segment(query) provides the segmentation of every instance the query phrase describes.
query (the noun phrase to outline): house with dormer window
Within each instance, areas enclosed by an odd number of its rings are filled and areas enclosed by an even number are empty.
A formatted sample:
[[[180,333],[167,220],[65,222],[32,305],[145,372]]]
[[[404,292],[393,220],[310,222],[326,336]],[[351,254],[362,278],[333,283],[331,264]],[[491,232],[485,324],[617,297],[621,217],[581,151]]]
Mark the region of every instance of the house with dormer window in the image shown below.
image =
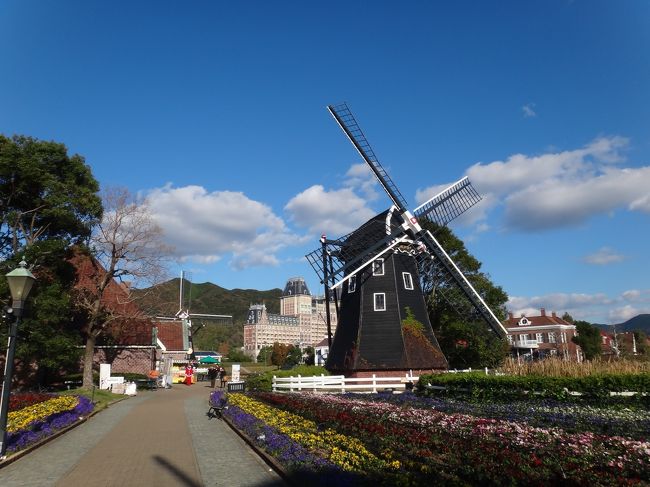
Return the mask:
[[[543,307],[540,314],[536,315],[515,317],[510,312],[508,319],[503,323],[508,333],[507,337],[511,352],[513,357],[535,360],[556,356],[566,360],[582,361],[582,353],[579,346],[572,342],[572,337],[576,335],[576,327],[572,324],[561,318],[553,311],[549,316]]]

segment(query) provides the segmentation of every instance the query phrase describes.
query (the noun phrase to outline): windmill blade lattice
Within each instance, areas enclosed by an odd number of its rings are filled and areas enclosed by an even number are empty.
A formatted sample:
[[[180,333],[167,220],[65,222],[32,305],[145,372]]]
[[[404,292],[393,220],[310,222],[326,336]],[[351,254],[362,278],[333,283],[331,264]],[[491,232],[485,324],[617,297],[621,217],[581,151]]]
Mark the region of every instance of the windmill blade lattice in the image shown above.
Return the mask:
[[[365,161],[369,166],[382,186],[397,208],[402,212],[407,208],[406,202],[398,189],[380,163],[346,103],[333,106],[327,106],[330,112]]]
[[[438,194],[414,210],[414,216],[420,220],[424,219],[443,227],[448,223],[462,214],[476,204],[481,201],[481,197],[473,187],[467,177],[459,181]]]

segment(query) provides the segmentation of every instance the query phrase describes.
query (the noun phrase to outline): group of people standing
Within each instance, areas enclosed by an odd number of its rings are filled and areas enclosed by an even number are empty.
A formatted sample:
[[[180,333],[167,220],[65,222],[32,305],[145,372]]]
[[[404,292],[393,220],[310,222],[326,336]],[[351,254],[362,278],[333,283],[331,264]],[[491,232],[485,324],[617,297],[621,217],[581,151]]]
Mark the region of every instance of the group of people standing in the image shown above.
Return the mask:
[[[216,381],[218,377],[220,380],[220,386],[221,388],[225,387],[226,383],[226,371],[224,367],[218,365],[209,367],[208,372],[208,378],[210,379],[212,388],[216,388]]]

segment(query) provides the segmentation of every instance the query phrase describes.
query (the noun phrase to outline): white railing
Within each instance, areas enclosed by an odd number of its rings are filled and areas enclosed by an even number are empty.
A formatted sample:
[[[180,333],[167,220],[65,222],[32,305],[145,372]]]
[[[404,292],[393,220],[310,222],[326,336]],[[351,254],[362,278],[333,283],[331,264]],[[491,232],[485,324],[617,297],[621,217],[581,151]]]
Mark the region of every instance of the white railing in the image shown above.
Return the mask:
[[[528,339],[526,340],[520,339],[518,340],[514,340],[512,344],[514,347],[519,348],[538,348],[539,344],[539,342],[535,339]]]
[[[296,391],[329,392],[363,392],[374,393],[385,390],[404,391],[409,383],[415,385],[420,377],[406,375],[402,377],[377,377],[374,373],[371,377],[359,378],[347,378],[342,375],[333,375],[327,376],[323,374],[319,376],[302,376],[280,377],[274,376],[272,383],[274,392],[288,391],[292,392]]]

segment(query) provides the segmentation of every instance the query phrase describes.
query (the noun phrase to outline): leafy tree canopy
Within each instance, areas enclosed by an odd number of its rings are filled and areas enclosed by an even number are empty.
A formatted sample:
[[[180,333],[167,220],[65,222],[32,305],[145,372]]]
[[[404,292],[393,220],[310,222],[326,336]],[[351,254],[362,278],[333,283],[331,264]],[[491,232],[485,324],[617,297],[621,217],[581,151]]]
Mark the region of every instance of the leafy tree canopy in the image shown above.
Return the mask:
[[[591,360],[601,355],[602,351],[602,341],[600,333],[600,329],[585,321],[577,321],[573,324],[576,326],[577,335],[572,337],[572,341],[581,347],[585,357],[587,360]]]
[[[507,355],[508,348],[506,342],[491,331],[482,319],[469,312],[474,310],[464,297],[459,303],[455,298],[459,296],[454,284],[450,285],[442,279],[434,279],[428,297],[429,314],[434,331],[451,368],[484,367],[494,367],[500,364]],[[503,289],[493,283],[488,275],[481,271],[481,262],[469,253],[464,244],[448,227],[440,227],[426,222],[423,226],[431,231],[448,254],[471,283],[482,298],[500,320],[504,320],[507,314],[505,307],[508,297]]]
[[[59,238],[71,244],[88,237],[92,227],[102,216],[102,203],[98,195],[99,185],[83,158],[78,155],[69,156],[64,144],[43,141],[23,136],[7,137],[0,135],[0,255],[8,256],[40,239]]]

